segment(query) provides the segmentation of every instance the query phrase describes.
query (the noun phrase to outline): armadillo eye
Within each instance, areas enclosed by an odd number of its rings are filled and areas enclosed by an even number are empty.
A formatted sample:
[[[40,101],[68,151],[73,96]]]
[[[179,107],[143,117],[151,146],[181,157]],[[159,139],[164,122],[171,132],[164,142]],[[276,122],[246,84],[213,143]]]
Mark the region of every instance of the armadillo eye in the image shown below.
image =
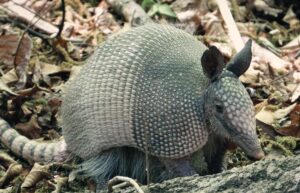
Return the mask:
[[[222,105],[217,105],[219,104],[215,105],[216,111],[219,113],[223,113],[224,109]]]

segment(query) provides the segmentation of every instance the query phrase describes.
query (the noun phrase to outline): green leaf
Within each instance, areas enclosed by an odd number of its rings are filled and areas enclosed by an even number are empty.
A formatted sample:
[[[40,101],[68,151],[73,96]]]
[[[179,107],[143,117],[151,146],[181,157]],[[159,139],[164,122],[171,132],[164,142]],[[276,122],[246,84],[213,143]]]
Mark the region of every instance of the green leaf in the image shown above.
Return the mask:
[[[158,14],[160,4],[156,3],[157,4],[154,4],[148,12],[147,14],[151,17],[155,15],[157,12]]]
[[[147,9],[151,7],[155,4],[154,0],[143,0],[141,4],[141,5],[144,10]]]
[[[159,13],[163,15],[176,18],[177,17],[176,15],[172,10],[168,4],[159,4],[158,9],[158,13]]]

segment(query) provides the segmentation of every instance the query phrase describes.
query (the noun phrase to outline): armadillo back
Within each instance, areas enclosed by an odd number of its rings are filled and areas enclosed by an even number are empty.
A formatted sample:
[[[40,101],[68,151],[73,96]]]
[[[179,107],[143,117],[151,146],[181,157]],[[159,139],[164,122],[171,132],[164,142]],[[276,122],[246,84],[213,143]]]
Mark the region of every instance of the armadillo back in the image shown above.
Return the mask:
[[[192,36],[181,30],[168,26],[156,24],[149,24],[126,32],[106,42],[98,48],[79,74],[67,89],[62,108],[63,124],[63,133],[69,150],[80,157],[86,158],[94,156],[107,149],[119,146],[132,146],[148,152],[153,155],[172,158],[181,157],[190,154],[206,143],[207,135],[204,124],[202,108],[197,106],[196,100],[202,93],[207,81],[202,72],[200,61],[202,54],[206,48]]]

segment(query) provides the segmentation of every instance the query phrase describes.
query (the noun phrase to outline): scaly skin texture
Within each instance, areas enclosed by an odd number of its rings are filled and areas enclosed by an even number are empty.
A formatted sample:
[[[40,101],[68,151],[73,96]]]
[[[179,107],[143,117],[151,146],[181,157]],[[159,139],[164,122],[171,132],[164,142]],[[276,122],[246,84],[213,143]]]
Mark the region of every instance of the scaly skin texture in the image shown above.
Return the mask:
[[[48,162],[57,161],[55,162],[65,161],[69,156],[66,152],[66,145],[64,140],[60,140],[55,142],[47,143],[40,143],[29,139],[19,134],[15,129],[11,128],[7,122],[0,118],[0,134],[1,142],[9,148],[15,153],[20,156],[28,160],[39,162]]]
[[[97,49],[93,56],[69,88],[63,102],[62,114],[63,118],[63,134],[70,151],[83,158],[88,158],[98,154],[104,150],[119,146],[127,146],[136,147],[158,157],[177,158],[189,155],[194,152],[206,143],[208,135],[205,125],[203,109],[197,106],[197,99],[202,93],[208,81],[201,69],[200,58],[206,47],[200,42],[196,41],[194,37],[181,30],[169,26],[150,24],[145,26],[134,29],[106,42]]]

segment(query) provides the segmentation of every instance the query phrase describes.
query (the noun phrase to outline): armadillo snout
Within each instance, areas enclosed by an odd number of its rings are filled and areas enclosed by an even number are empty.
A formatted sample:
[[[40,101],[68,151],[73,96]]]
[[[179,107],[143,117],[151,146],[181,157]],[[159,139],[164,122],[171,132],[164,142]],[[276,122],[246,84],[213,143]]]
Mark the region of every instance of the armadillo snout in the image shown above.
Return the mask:
[[[245,153],[249,159],[254,160],[261,160],[265,155],[261,147],[260,143],[256,134],[254,135],[246,135],[242,134],[234,137],[233,138],[234,143],[238,145]]]
[[[263,159],[265,156],[264,152],[260,149],[261,150],[256,151],[258,152],[254,152],[250,155],[247,155],[250,160],[257,161]]]

